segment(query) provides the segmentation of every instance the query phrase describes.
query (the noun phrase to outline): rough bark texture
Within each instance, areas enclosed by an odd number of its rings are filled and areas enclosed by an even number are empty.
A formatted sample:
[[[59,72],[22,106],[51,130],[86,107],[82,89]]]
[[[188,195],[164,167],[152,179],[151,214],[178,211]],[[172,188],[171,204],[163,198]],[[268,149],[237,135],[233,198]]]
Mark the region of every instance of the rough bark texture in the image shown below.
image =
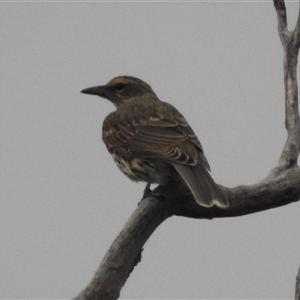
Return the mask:
[[[295,300],[300,300],[300,267],[298,273],[298,274],[296,278],[296,282],[295,295]]]
[[[299,200],[300,194],[300,170],[297,163],[300,147],[300,125],[298,108],[297,69],[297,59],[300,42],[300,16],[293,31],[288,32],[285,4],[283,0],[274,0],[274,4],[277,14],[279,35],[284,51],[284,79],[287,140],[277,166],[271,171],[265,179],[254,185],[231,188],[221,187],[226,195],[229,202],[229,209],[199,207],[194,200],[188,189],[183,187],[170,185],[165,187],[159,186],[145,199],[141,202],[111,246],[105,256],[91,282],[75,299],[102,299],[109,300],[118,298],[122,287],[136,264],[140,261],[142,248],[147,240],[158,226],[169,217],[175,215],[203,219],[207,219],[240,216],[282,206]],[[300,299],[299,269],[296,285],[295,299]]]
[[[161,201],[157,198],[148,197],[146,201],[142,201],[126,223],[124,227],[112,244],[107,252],[91,282],[84,291],[79,294],[75,299],[103,299],[107,300],[118,299],[120,291],[133,268],[137,264],[141,257],[141,252],[144,244],[157,227],[166,219],[172,215],[172,211],[169,210],[169,206],[167,202]]]

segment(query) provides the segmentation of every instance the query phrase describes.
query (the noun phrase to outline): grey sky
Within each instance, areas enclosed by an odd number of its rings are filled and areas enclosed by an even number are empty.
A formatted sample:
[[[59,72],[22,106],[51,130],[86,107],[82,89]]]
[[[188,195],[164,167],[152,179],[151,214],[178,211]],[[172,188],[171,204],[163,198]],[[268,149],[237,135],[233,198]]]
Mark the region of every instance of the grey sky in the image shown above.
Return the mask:
[[[160,98],[175,105],[188,120],[201,141],[215,180],[223,185],[231,187],[243,184],[253,184],[265,177],[276,164],[285,141],[282,60],[283,53],[277,31],[276,16],[272,1],[257,3],[0,3],[1,161],[0,258],[0,298],[70,298],[83,289],[90,280],[109,246],[135,208],[141,197],[144,185],[131,182],[117,169],[101,140],[102,119],[115,108],[103,99],[80,94],[80,90],[98,84],[104,84],[116,75],[130,75],[139,77],[149,83]],[[297,203],[280,208],[239,218],[218,219],[210,221],[173,217],[160,226],[145,246],[142,260],[128,280],[121,294],[122,298],[293,298],[296,273],[300,264],[299,207]],[[299,3],[288,2],[289,24],[294,26]]]

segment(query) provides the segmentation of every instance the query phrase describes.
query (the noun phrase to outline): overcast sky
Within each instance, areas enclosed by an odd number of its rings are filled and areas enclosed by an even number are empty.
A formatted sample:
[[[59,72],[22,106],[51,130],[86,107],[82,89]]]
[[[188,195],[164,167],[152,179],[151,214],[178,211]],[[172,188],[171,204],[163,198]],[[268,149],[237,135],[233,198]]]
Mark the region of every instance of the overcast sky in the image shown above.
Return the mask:
[[[74,296],[88,284],[111,243],[135,208],[141,197],[145,185],[131,182],[118,170],[101,140],[102,119],[115,108],[107,100],[79,93],[83,88],[104,84],[117,75],[131,75],[141,78],[150,84],[161,100],[170,102],[182,112],[199,137],[212,169],[212,175],[217,182],[228,187],[253,184],[263,179],[277,163],[286,138],[284,126],[284,97],[282,63],[283,52],[277,32],[276,14],[271,1],[216,3],[197,3],[0,3],[0,43],[1,125],[0,298],[69,298]],[[179,217],[173,217],[162,224],[146,244],[141,263],[137,266],[122,290],[121,297],[125,299],[166,298],[221,298],[293,298],[296,274],[300,263],[299,204],[295,203],[284,207],[242,217],[210,220],[197,220]],[[299,4],[295,1],[288,3],[288,24],[294,26]]]

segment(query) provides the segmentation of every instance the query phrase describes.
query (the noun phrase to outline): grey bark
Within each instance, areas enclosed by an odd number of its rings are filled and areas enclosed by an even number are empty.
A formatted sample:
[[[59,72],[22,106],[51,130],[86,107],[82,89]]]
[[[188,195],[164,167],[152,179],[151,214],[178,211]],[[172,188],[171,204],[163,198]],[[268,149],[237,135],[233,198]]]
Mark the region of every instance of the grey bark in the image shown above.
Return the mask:
[[[298,106],[297,69],[297,59],[300,42],[300,12],[294,31],[288,31],[285,4],[283,0],[273,0],[277,15],[279,36],[284,50],[284,69],[285,107],[285,124],[287,132],[287,139],[278,163],[262,181],[254,185],[231,188],[220,186],[229,201],[229,209],[199,207],[194,200],[188,189],[184,187],[170,185],[165,187],[159,186],[145,199],[141,202],[107,252],[89,285],[78,295],[73,299],[80,300],[102,299],[109,300],[118,299],[122,287],[136,264],[140,261],[142,248],[147,240],[159,225],[170,216],[183,216],[192,218],[207,219],[240,216],[282,206],[299,200],[300,194],[300,170],[297,163],[300,147],[300,126]],[[300,272],[299,268],[296,285],[295,299],[300,300],[300,285],[299,281]]]
[[[295,295],[295,300],[300,300],[300,269],[299,267],[298,273],[296,278],[296,282]]]

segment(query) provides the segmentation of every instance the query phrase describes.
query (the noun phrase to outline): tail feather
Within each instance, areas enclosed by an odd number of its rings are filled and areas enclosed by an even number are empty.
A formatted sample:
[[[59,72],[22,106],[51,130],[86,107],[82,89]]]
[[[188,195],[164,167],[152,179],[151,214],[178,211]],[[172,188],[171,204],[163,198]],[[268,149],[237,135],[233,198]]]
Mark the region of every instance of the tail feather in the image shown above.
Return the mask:
[[[211,207],[215,205],[223,209],[228,207],[228,202],[220,189],[214,181],[205,166],[198,162],[197,166],[190,166],[179,164],[173,164],[174,167],[183,179],[191,191],[197,203],[201,206],[207,207]]]

